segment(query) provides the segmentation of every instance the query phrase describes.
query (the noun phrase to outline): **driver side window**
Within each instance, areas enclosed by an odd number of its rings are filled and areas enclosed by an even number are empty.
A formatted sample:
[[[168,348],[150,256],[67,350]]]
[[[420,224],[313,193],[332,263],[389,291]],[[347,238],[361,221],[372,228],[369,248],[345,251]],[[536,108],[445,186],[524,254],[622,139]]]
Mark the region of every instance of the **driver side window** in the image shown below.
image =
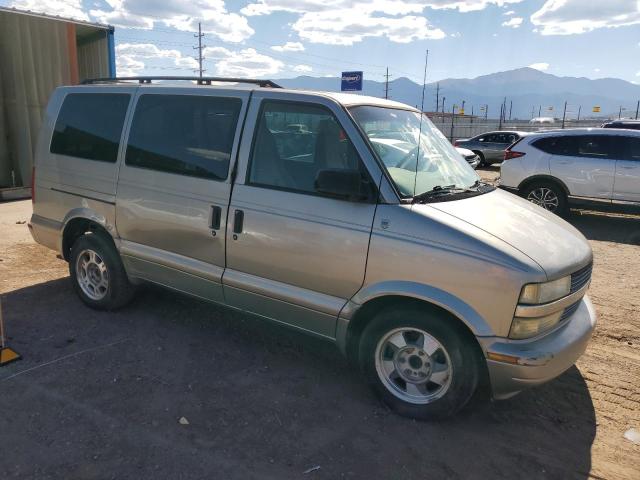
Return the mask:
[[[316,193],[315,183],[318,173],[323,170],[353,170],[360,169],[360,161],[356,150],[337,120],[329,110],[324,107],[317,105],[287,102],[265,101],[260,112],[250,160],[248,184],[311,193]]]

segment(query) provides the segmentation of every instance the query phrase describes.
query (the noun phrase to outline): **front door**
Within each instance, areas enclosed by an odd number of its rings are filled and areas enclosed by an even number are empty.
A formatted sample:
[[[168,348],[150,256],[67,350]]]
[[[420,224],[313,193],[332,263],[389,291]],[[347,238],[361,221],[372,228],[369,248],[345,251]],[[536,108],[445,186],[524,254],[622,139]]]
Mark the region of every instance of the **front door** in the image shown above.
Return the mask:
[[[622,157],[616,161],[615,176],[613,199],[619,201],[636,202],[640,203],[640,137],[635,136],[633,137],[619,137],[623,142],[624,145]]]
[[[192,88],[187,90],[154,88],[150,92],[141,87],[128,135],[124,161],[120,168],[116,205],[116,225],[121,241],[121,253],[129,274],[213,301],[223,301],[221,279],[225,264],[225,241],[227,209],[231,187],[229,172],[239,136],[239,119],[246,107],[248,92],[203,89],[195,96]]]
[[[259,93],[255,103],[256,119],[250,148],[233,190],[229,214],[229,227],[227,235],[227,267],[223,280],[226,301],[233,306],[328,337],[334,337],[337,316],[344,305],[360,288],[364,280],[368,246],[376,206],[374,201],[353,200],[326,196],[315,191],[315,180],[320,170],[360,169],[364,183],[368,175],[347,133],[330,108],[325,105],[261,99]]]

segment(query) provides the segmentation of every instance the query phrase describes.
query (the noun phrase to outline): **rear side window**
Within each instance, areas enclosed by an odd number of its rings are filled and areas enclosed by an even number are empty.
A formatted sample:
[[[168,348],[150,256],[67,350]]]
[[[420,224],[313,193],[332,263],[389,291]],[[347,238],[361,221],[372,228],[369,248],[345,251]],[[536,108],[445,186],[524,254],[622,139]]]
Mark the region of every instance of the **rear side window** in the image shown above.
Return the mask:
[[[129,135],[126,156],[126,164],[130,166],[189,176],[218,180],[226,180],[239,115],[242,104],[241,99],[206,96],[172,95],[148,95],[141,96],[138,100]]]
[[[626,144],[626,152],[625,159],[630,160],[640,161],[640,137],[623,137]]]
[[[544,137],[533,142],[532,145],[541,150],[547,153],[555,155],[575,156],[577,152],[577,144],[575,136],[563,136],[561,137]]]
[[[75,93],[66,95],[61,108],[55,126],[50,147],[51,153],[86,159],[113,163],[116,162],[120,139],[127,109],[131,96],[127,94],[105,93]]]
[[[615,141],[614,137],[606,135],[586,135],[576,137],[578,144],[578,156],[593,158],[614,158],[616,149]]]

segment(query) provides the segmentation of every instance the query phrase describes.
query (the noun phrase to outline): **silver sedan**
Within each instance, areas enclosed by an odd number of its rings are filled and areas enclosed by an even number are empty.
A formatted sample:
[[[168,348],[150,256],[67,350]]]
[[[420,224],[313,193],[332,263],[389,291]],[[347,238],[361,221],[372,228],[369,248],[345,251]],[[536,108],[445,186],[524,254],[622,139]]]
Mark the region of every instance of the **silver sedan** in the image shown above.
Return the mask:
[[[480,157],[480,166],[486,166],[502,162],[504,158],[504,153],[507,147],[528,134],[526,132],[516,131],[495,131],[481,134],[469,139],[459,139],[454,142],[454,147],[462,147],[473,151]]]

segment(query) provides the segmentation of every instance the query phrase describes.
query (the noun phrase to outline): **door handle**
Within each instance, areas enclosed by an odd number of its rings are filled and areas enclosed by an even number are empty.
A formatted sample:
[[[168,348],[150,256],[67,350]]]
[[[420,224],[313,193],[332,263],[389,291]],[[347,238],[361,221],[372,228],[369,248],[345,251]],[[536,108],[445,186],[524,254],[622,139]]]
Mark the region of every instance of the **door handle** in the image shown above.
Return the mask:
[[[217,230],[219,230],[221,225],[222,210],[220,206],[211,205],[211,218],[209,227],[212,235],[214,238],[217,234]]]
[[[234,216],[234,220],[233,233],[236,234],[242,233],[243,229],[244,212],[241,210],[235,210]],[[237,238],[234,234],[234,239]]]

